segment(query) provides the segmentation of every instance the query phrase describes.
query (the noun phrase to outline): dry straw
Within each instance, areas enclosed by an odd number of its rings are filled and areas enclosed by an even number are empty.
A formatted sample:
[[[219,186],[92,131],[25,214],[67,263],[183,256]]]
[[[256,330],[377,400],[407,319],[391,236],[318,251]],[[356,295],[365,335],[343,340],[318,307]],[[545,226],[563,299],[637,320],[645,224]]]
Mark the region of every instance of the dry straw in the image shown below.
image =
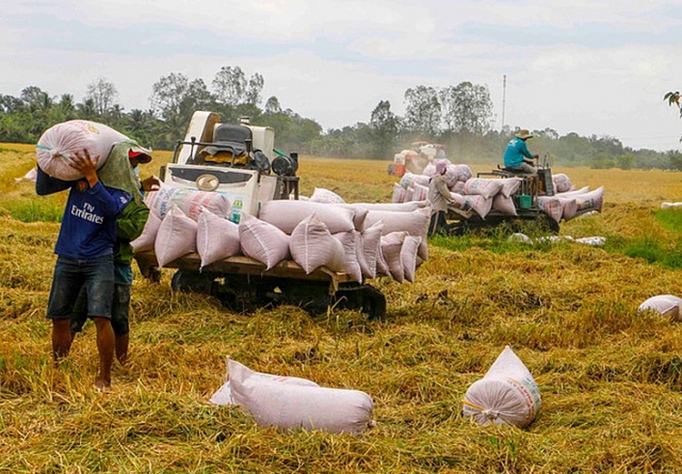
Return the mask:
[[[46,202],[32,195],[31,184],[14,182],[34,165],[30,149],[5,144],[0,155],[1,208],[0,237],[0,459],[0,472],[412,472],[678,472],[682,461],[682,326],[636,310],[642,301],[658,293],[680,294],[680,272],[599,248],[569,243],[528,247],[494,237],[468,237],[466,241],[432,240],[429,260],[418,270],[415,284],[398,284],[386,278],[373,282],[388,298],[388,314],[384,321],[369,321],[360,313],[335,309],[314,318],[296,307],[265,308],[249,315],[227,311],[211,296],[172,293],[168,269],[159,284],[137,277],[133,286],[131,356],[128,367],[115,366],[112,392],[103,396],[91,386],[98,364],[92,325],[76,338],[71,356],[56,368],[50,361],[49,324],[44,318],[54,258],[52,251],[58,223],[22,223],[10,215],[7,204],[19,200]],[[207,399],[225,380],[225,359],[227,355],[259,371],[307,378],[326,386],[364,390],[374,398],[376,427],[359,437],[301,432],[285,433],[259,428],[239,410],[209,405]],[[596,235],[625,240],[651,235],[661,247],[674,247],[679,236],[659,226],[653,214],[660,201],[682,199],[680,173],[564,169],[576,185],[605,186],[606,205],[602,214],[565,223],[561,234],[577,237]],[[470,384],[481,377],[505,345],[510,344],[537,380],[543,397],[543,411],[528,429],[481,426],[461,417],[461,398]],[[329,160],[301,157],[302,194],[311,195],[315,186],[329,189],[351,201],[389,201],[393,177],[386,175],[386,162]],[[147,164],[143,176],[156,170]],[[168,159],[165,153],[153,166]]]

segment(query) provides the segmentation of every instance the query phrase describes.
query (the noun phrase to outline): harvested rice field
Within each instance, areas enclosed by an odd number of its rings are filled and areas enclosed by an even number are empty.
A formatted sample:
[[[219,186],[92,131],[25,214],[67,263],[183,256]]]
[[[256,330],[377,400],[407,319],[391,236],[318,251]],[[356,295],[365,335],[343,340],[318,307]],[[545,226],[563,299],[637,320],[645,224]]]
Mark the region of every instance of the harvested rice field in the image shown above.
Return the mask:
[[[415,283],[399,283],[387,277],[371,281],[387,298],[387,316],[382,320],[369,320],[361,312],[333,309],[315,318],[297,307],[264,308],[248,314],[230,312],[211,296],[171,292],[172,269],[164,269],[159,284],[142,278],[136,266],[131,305],[130,361],[124,368],[114,363],[112,391],[100,394],[93,385],[98,363],[94,327],[90,322],[74,342],[70,356],[57,367],[51,361],[50,326],[45,315],[55,257],[53,251],[66,194],[37,197],[31,181],[17,181],[35,165],[34,147],[0,143],[0,472],[17,473],[225,473],[292,472],[321,473],[602,473],[680,472],[682,464],[682,325],[652,311],[638,312],[638,306],[651,296],[666,294],[682,296],[682,208],[659,209],[662,202],[682,202],[682,172],[554,168],[554,173],[566,173],[576,187],[605,188],[603,212],[562,223],[560,236],[606,238],[603,247],[570,242],[509,243],[503,232],[457,237],[435,237],[429,240],[429,259],[417,270]],[[226,382],[226,356],[260,372],[309,379],[324,387],[359,389],[373,397],[375,426],[358,435],[258,427],[241,409],[209,404],[210,396]],[[508,344],[538,382],[543,407],[529,427],[479,425],[462,415],[462,400],[469,386],[481,378]],[[310,196],[316,187],[332,190],[349,202],[389,202],[395,177],[386,173],[387,161],[325,159],[302,156],[299,170],[301,194]],[[154,162],[141,166],[143,177],[156,172],[171,154],[157,151]],[[491,166],[476,165],[474,171],[488,171]]]

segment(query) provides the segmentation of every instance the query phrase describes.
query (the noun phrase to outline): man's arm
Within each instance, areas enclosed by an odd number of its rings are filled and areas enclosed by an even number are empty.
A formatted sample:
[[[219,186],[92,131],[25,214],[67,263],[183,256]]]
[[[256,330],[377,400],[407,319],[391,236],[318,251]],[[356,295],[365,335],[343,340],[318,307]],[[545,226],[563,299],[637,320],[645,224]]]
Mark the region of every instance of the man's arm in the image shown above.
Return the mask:
[[[453,198],[447,185],[444,179],[439,179],[436,183],[436,187],[439,193],[450,203],[454,203],[456,202],[454,198]],[[433,178],[436,179],[438,178]]]
[[[41,196],[48,195],[68,189],[76,182],[74,181],[66,181],[51,177],[39,167],[37,169],[36,184],[35,186],[37,194]]]
[[[116,199],[104,186],[98,178],[96,164],[91,157],[87,149],[84,149],[82,154],[77,152],[71,157],[72,161],[69,165],[83,174],[90,187],[87,192],[95,197],[102,204],[104,213],[111,217],[118,216],[128,204],[130,202],[131,196],[126,193],[127,199]]]
[[[148,219],[150,211],[148,207],[144,204],[131,201],[123,210],[117,220],[117,238],[124,240],[131,241],[140,236]]]

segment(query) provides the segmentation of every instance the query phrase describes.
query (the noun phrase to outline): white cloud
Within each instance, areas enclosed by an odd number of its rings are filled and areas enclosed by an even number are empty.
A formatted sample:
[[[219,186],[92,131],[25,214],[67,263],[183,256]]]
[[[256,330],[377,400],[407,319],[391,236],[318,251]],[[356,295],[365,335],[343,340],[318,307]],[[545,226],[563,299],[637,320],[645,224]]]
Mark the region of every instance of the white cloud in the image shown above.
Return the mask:
[[[146,108],[154,81],[176,71],[209,84],[221,66],[240,66],[248,76],[257,72],[265,78],[264,99],[275,94],[283,106],[321,123],[324,128],[337,128],[367,120],[379,100],[389,100],[395,113],[403,113],[404,90],[419,85],[443,87],[465,81],[488,85],[495,107],[498,127],[501,121],[502,77],[507,76],[505,124],[536,128],[553,128],[561,133],[609,134],[636,148],[678,149],[682,122],[661,98],[666,91],[680,89],[679,35],[682,19],[674,2],[667,1],[519,0],[382,0],[371,2],[352,0],[256,0],[248,2],[209,0],[190,2],[175,0],[16,0],[4,6],[0,24],[0,93],[18,95],[23,87],[34,84],[53,94],[71,93],[80,101],[88,85],[101,76],[115,84],[125,109]]]

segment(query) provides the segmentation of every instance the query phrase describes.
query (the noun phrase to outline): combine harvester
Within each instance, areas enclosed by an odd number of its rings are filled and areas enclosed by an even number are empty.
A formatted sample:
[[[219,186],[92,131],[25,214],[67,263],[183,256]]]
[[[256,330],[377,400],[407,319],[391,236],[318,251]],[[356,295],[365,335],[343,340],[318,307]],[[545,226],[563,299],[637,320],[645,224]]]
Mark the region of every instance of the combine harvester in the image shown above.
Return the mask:
[[[264,202],[280,199],[298,199],[298,157],[296,153],[285,154],[274,149],[274,129],[267,127],[252,126],[245,118],[239,125],[221,123],[220,114],[199,111],[194,113],[184,140],[177,142],[171,162],[161,168],[160,177],[164,184],[189,190],[222,193],[232,205],[232,221],[238,224],[244,214],[257,216]],[[197,253],[190,253],[163,266],[178,269],[173,275],[171,285],[174,290],[212,294],[225,305],[239,311],[267,305],[289,304],[299,306],[313,314],[324,312],[331,306],[350,309],[359,309],[371,318],[382,318],[386,313],[386,297],[370,285],[353,281],[349,275],[320,267],[309,273],[294,261],[284,260],[269,269],[262,263],[243,255],[232,256],[210,264],[200,270],[201,258]],[[136,259],[143,275],[152,278],[159,275],[157,258],[153,250],[136,252]]]

